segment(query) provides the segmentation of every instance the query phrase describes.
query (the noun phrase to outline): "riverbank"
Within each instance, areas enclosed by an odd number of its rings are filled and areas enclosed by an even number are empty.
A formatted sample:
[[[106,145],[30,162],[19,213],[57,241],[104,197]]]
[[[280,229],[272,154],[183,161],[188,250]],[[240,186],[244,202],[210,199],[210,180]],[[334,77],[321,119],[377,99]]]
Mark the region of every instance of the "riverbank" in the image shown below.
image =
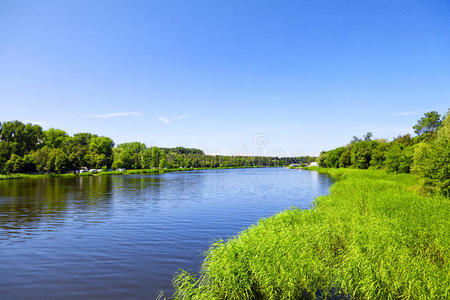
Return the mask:
[[[67,173],[59,174],[55,173],[43,174],[14,174],[0,175],[0,180],[24,179],[27,178],[40,178],[63,177],[74,177],[95,176],[118,175],[124,175],[147,174],[162,174],[170,172],[194,171],[199,170],[222,169],[229,169],[252,168],[268,168],[272,166],[241,166],[239,167],[218,167],[214,168],[210,167],[198,168],[181,168],[159,169],[137,169],[122,171],[104,171],[96,173],[89,172],[81,173],[73,174],[75,173]],[[281,167],[280,165],[275,167]]]
[[[292,299],[338,295],[354,298],[405,298],[444,299],[449,297],[450,271],[448,264],[450,244],[449,221],[450,210],[449,199],[438,195],[425,196],[417,192],[417,179],[411,174],[389,174],[383,171],[347,169],[316,169],[336,178],[337,182],[331,187],[329,195],[317,198],[314,202],[314,208],[309,210],[290,209],[269,218],[260,220],[258,224],[251,227],[228,241],[219,241],[213,244],[207,253],[199,276],[181,271],[174,280],[176,291],[175,298],[198,299]]]

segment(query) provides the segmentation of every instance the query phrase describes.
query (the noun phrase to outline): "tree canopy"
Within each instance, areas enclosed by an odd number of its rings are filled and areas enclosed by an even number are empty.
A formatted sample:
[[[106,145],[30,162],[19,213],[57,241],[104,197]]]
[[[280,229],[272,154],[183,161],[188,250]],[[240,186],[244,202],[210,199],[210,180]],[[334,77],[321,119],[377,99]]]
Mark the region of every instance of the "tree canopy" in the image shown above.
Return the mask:
[[[389,142],[384,139],[373,139],[372,133],[368,133],[361,138],[355,136],[348,145],[327,151],[323,151],[318,158],[319,165],[323,167],[340,168],[345,167],[363,169],[385,169],[390,172],[401,173],[408,173],[412,172],[422,177],[423,185],[424,189],[435,189],[447,195],[449,194],[449,180],[450,152],[449,148],[450,132],[450,122],[448,112],[442,122],[440,116],[437,112],[433,111],[425,114],[413,128],[417,135],[412,138],[410,134],[400,135]]]
[[[414,131],[417,135],[421,135],[427,133],[432,133],[436,131],[440,127],[442,123],[440,114],[436,111],[426,112],[425,115],[419,120],[418,120],[417,124],[413,126]]]
[[[200,149],[180,147],[168,148],[161,148],[154,146],[147,146],[143,143],[137,142],[122,143],[116,146],[111,138],[88,133],[78,133],[71,136],[62,130],[53,128],[44,131],[39,125],[25,124],[19,121],[0,122],[0,173],[39,172],[52,172],[61,173],[78,170],[83,167],[90,169],[119,168],[131,169],[164,168],[229,167],[252,166],[275,166],[296,163],[307,163],[315,159],[314,157],[288,157],[284,158],[253,156],[231,156],[207,155]]]

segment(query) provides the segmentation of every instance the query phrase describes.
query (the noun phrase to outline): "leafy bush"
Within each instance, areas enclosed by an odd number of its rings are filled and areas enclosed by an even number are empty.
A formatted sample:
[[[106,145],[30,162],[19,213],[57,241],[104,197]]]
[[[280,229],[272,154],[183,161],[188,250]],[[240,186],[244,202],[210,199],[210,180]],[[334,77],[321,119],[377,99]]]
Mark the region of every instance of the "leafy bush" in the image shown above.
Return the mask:
[[[409,173],[412,162],[413,150],[413,146],[409,147],[405,147],[401,143],[394,142],[386,153],[385,156],[385,165],[386,169],[390,172],[401,173]]]
[[[414,153],[414,159],[413,172],[422,178],[422,185],[427,189],[435,189],[447,196],[450,196],[450,174],[449,170],[450,166],[450,116],[448,113],[442,125],[442,127],[437,131],[436,138],[429,143],[423,142],[418,145]]]

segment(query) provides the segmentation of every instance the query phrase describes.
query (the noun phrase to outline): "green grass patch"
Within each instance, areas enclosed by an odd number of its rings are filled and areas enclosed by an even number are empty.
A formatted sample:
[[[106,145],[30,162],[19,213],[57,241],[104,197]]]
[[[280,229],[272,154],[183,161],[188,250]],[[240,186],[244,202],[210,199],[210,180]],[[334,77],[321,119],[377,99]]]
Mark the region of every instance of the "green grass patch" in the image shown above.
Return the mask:
[[[86,172],[84,173],[80,173],[76,175],[80,177],[92,176],[94,175],[94,174],[90,172]]]
[[[26,174],[8,174],[6,175],[0,174],[0,180],[18,179],[20,179],[25,178]]]
[[[442,196],[426,196],[415,192],[416,179],[413,175],[405,174],[397,175],[374,170],[330,169],[318,169],[319,172],[325,172],[339,179],[330,189],[330,195],[317,198],[314,202],[314,208],[309,210],[291,209],[261,221],[227,241],[218,241],[212,244],[205,257],[200,273],[196,275],[182,271],[177,274],[174,281],[176,299],[279,299],[324,298],[339,295],[352,298],[381,299],[407,298],[420,299],[448,299],[450,283],[449,256],[449,222],[450,210],[449,199]]]
[[[106,175],[122,175],[125,173],[121,171],[101,171],[103,172],[96,173],[96,175],[101,175],[99,176]],[[79,175],[83,174],[86,174],[90,172],[85,172],[87,173],[82,173]]]
[[[33,179],[53,177],[74,177],[78,176],[72,173],[60,174],[52,174],[54,173],[48,174],[30,174],[14,173],[16,174],[12,174],[0,175],[0,180],[22,179],[26,179],[29,178]]]

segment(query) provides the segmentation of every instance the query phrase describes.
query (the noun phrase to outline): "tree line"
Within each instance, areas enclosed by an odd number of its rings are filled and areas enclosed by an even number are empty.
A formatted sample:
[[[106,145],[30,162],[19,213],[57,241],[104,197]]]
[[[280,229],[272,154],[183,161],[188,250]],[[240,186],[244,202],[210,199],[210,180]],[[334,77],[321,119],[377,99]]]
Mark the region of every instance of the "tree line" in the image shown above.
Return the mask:
[[[336,168],[381,169],[385,169],[390,172],[401,173],[414,173],[421,177],[423,188],[438,190],[444,194],[449,195],[450,177],[449,173],[450,163],[450,116],[449,112],[441,118],[439,112],[433,111],[425,114],[413,127],[415,134],[412,138],[411,134],[400,135],[390,141],[383,139],[374,139],[370,132],[361,138],[355,137],[348,145],[321,152],[318,162],[321,167]]]
[[[301,157],[238,156],[208,155],[199,149],[180,147],[170,148],[148,147],[143,143],[137,142],[123,143],[116,146],[111,138],[88,133],[78,133],[71,136],[62,130],[51,128],[44,131],[40,125],[26,124],[19,121],[0,122],[0,173],[6,174],[15,173],[40,173],[47,172],[62,173],[75,171],[81,168],[96,169],[122,168],[129,169],[168,168],[204,168],[258,166],[279,166],[294,163],[308,163],[316,159],[313,157],[307,156]]]

